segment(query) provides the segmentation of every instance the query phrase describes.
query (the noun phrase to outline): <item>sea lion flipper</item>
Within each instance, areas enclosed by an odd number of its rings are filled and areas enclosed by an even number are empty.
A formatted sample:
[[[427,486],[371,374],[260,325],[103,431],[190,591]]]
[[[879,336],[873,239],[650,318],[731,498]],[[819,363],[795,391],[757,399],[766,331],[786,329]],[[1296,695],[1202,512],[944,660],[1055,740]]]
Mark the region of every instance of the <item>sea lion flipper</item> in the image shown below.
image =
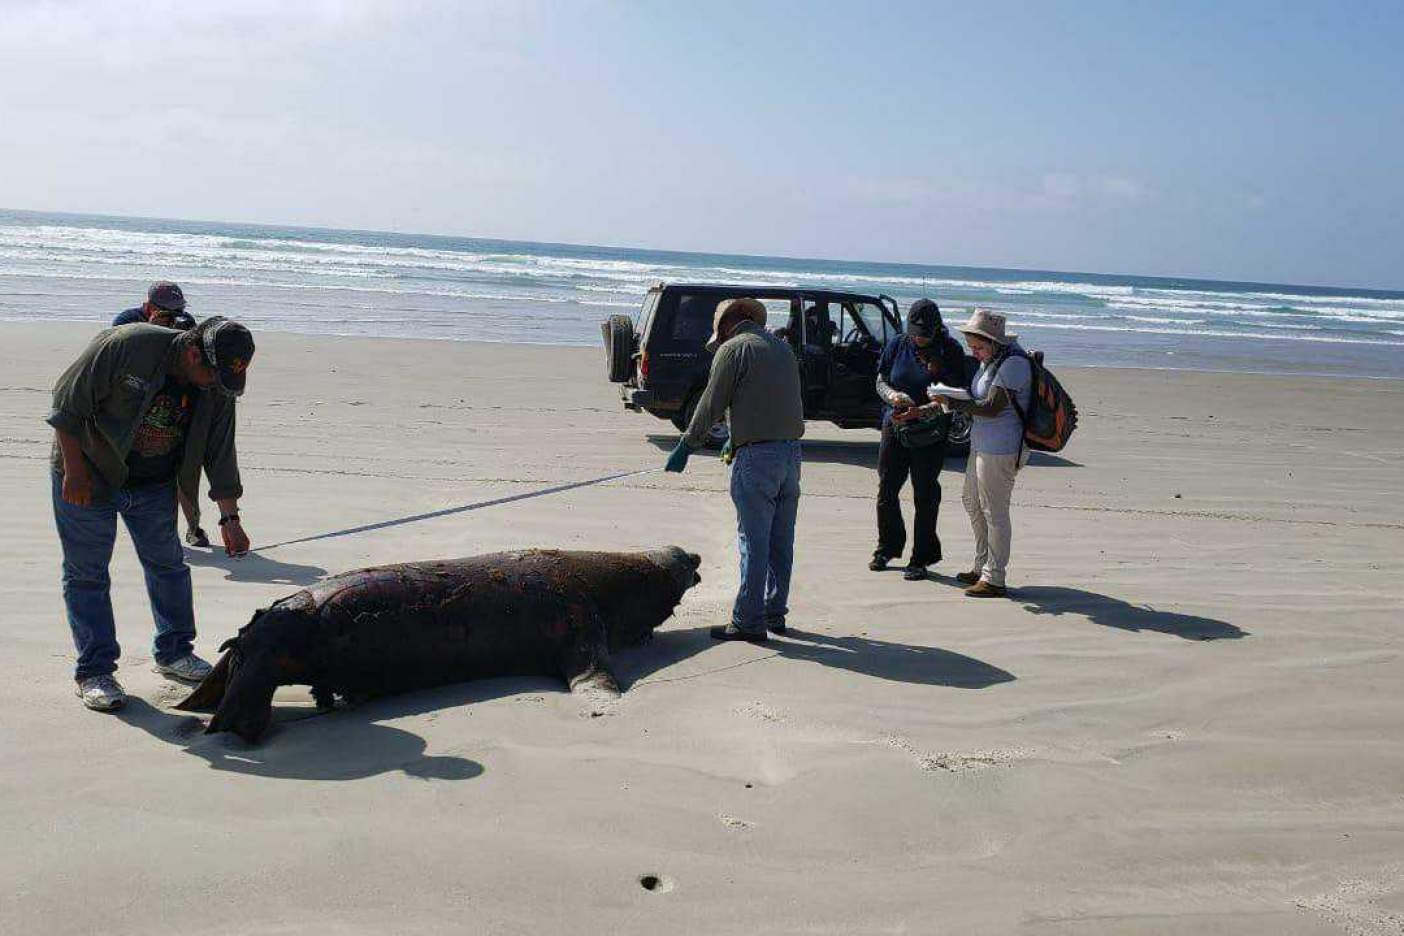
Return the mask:
[[[217,709],[224,696],[230,675],[231,653],[226,651],[221,656],[213,669],[195,688],[190,695],[175,706],[177,710],[211,712]]]
[[[596,661],[584,670],[573,676],[568,676],[568,683],[573,694],[599,697],[618,698],[621,693],[617,679],[606,662]]]

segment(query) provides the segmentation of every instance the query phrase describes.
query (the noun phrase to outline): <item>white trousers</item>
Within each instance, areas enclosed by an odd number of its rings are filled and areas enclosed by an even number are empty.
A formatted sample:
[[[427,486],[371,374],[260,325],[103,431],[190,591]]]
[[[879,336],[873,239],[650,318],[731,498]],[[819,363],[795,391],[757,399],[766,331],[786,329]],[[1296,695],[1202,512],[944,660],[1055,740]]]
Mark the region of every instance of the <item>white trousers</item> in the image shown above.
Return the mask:
[[[1001,455],[972,452],[966,463],[962,500],[971,522],[975,545],[975,555],[972,571],[978,572],[983,580],[992,585],[1003,587],[1011,548],[1012,532],[1010,517],[1010,500],[1016,476],[1022,462],[1019,455]],[[1026,452],[1022,461],[1028,461]]]

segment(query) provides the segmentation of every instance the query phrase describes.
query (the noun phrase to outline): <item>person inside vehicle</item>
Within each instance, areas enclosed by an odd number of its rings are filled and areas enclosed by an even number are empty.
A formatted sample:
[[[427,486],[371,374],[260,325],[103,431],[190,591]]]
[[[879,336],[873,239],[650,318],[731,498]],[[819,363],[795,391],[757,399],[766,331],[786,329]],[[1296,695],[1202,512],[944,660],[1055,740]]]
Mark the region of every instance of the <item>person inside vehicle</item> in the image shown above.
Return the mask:
[[[801,353],[804,365],[805,389],[812,405],[817,405],[822,401],[829,383],[829,368],[832,358],[835,327],[830,317],[827,302],[811,302],[804,308],[803,317],[804,326]]]
[[[907,535],[900,505],[900,491],[910,475],[914,510],[912,551],[903,577],[908,580],[925,580],[928,566],[941,560],[942,550],[936,526],[942,497],[939,475],[943,465],[949,416],[939,413],[934,406],[918,406],[917,401],[927,402],[927,385],[950,374],[957,384],[963,382],[964,364],[961,348],[944,326],[937,303],[925,298],[913,302],[908,312],[905,332],[889,340],[879,361],[876,388],[883,405],[878,465],[879,481],[876,507],[878,543],[868,567],[879,572],[905,550]]]
[[[1027,412],[1032,396],[1032,370],[1028,359],[1012,333],[1006,333],[1006,316],[976,308],[968,322],[959,328],[980,365],[970,386],[971,401],[961,401],[938,397],[935,401],[943,407],[973,415],[970,453],[965,472],[963,502],[969,516],[975,540],[975,558],[971,571],[956,575],[969,597],[1003,597],[1006,593],[1006,572],[1012,541],[1010,502],[1017,473],[1029,454],[1023,443],[1023,412]]]
[[[196,325],[195,320],[186,310],[186,300],[180,285],[169,281],[157,281],[149,287],[146,301],[143,305],[127,309],[115,316],[111,325],[116,326],[144,322],[185,332]],[[185,542],[192,547],[210,548],[208,534],[201,528],[197,478],[197,488],[189,498],[183,490],[177,489],[177,502],[186,522]]]
[[[830,316],[828,303],[819,302],[810,305],[805,311],[805,338],[806,352],[822,356],[828,354],[835,342],[836,326]]]

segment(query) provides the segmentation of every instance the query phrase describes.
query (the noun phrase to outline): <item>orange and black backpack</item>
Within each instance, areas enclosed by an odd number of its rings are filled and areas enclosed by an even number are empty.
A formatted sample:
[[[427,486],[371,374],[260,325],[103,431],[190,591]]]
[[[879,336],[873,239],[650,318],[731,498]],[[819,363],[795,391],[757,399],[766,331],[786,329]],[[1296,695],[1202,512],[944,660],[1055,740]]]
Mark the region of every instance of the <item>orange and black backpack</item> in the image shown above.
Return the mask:
[[[1023,357],[1029,362],[1031,373],[1031,387],[1030,404],[1026,412],[1018,403],[1017,394],[1013,394],[1013,405],[1024,427],[1023,444],[1032,450],[1050,452],[1062,451],[1078,424],[1078,415],[1075,403],[1054,375],[1043,364],[1043,353],[1039,351],[1029,353],[1019,349],[1012,349],[1009,354]]]

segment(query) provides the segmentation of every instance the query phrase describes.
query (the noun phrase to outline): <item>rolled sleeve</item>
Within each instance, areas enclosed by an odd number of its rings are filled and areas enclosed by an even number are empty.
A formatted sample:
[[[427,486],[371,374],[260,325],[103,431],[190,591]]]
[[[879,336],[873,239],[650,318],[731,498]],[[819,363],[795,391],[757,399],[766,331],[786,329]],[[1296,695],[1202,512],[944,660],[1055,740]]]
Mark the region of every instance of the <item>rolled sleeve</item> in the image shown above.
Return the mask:
[[[203,465],[210,484],[209,495],[211,500],[239,499],[243,494],[235,441],[236,435],[237,409],[235,403],[221,401],[212,419],[204,454]]]

